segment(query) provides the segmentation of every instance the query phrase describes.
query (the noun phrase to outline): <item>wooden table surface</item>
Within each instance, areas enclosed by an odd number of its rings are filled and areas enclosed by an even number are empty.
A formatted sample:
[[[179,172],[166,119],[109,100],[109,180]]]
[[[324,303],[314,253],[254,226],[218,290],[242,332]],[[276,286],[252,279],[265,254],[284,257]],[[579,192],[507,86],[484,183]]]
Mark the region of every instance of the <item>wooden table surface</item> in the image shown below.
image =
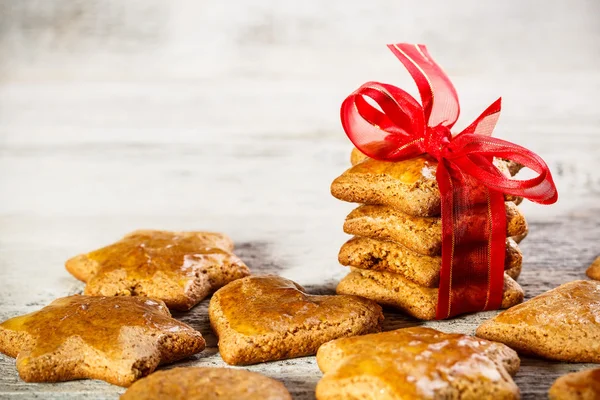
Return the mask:
[[[585,279],[584,270],[600,252],[600,118],[597,95],[600,91],[600,5],[595,0],[566,2],[508,1],[496,4],[465,0],[454,2],[400,2],[393,0],[362,2],[304,0],[298,4],[264,0],[253,2],[205,2],[153,0],[68,1],[54,0],[46,2],[0,0],[0,320],[38,309],[58,297],[81,292],[82,286],[63,269],[66,258],[110,242],[137,228],[226,231],[237,243],[237,254],[257,273],[276,273],[302,283],[314,293],[331,293],[346,270],[337,264],[337,251],[346,238],[340,227],[352,206],[331,198],[328,184],[348,167],[350,146],[339,125],[338,108],[344,97],[366,80],[382,80],[415,90],[406,73],[383,45],[391,41],[424,42],[458,87],[463,109],[458,128],[465,126],[499,95],[503,95],[503,111],[495,135],[524,145],[545,157],[554,174],[561,198],[555,206],[522,205],[530,223],[530,234],[523,242],[524,270],[519,280],[529,298],[570,280]],[[100,381],[77,381],[54,384],[26,384],[18,378],[13,359],[0,354],[0,399],[116,399],[123,389]],[[312,399],[320,374],[313,356],[247,367],[283,381],[297,399]],[[559,363],[524,357],[516,381],[526,399],[542,398],[556,376],[592,365]],[[208,343],[206,351],[178,365],[223,366],[208,323],[206,300],[189,312],[175,315],[203,333]],[[450,332],[473,333],[479,323],[495,314],[491,312],[424,324]],[[385,329],[422,324],[400,314],[386,312]]]

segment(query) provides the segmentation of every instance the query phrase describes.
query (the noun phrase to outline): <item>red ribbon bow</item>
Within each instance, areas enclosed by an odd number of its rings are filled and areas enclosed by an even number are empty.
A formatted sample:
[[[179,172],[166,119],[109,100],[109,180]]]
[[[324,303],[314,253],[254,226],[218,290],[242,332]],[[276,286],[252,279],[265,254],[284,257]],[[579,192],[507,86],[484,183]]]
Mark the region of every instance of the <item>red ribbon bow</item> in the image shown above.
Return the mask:
[[[538,203],[549,204],[557,201],[557,191],[548,167],[541,157],[523,147],[491,136],[501,110],[501,99],[497,100],[463,131],[453,136],[450,130],[458,118],[460,109],[456,90],[446,75],[430,56],[424,45],[403,44],[387,45],[408,70],[418,87],[422,105],[406,92],[392,85],[374,82],[367,82],[344,100],[341,109],[342,124],[347,135],[356,147],[367,156],[378,160],[397,161],[413,158],[426,153],[439,160],[436,175],[441,197],[442,241],[442,262],[436,318],[441,319],[464,313],[500,308],[503,294],[506,223],[504,194],[520,196]],[[517,180],[504,176],[493,164],[494,157],[515,161],[536,172],[538,176],[525,180]]]

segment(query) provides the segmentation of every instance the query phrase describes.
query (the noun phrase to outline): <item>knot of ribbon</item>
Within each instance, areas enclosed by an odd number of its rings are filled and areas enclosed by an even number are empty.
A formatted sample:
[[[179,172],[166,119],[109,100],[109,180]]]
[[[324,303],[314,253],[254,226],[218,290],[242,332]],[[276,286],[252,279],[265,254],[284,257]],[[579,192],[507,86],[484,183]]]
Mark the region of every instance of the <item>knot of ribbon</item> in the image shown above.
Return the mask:
[[[367,82],[346,98],[341,107],[342,125],[348,137],[361,152],[373,159],[396,162],[428,154],[438,161],[436,177],[440,192],[442,228],[442,260],[436,318],[441,319],[468,312],[498,309],[502,302],[504,279],[504,258],[506,242],[506,221],[504,194],[519,196],[541,204],[550,204],[556,202],[558,194],[548,167],[541,157],[527,149],[510,142],[491,137],[501,109],[501,99],[496,100],[473,123],[455,136],[450,132],[460,113],[457,92],[447,76],[429,54],[424,45],[402,44],[387,45],[409,72],[417,86],[421,100],[421,104],[409,94],[396,86],[375,82]],[[514,161],[534,171],[536,176],[521,181],[504,175],[494,164],[494,157]]]
[[[449,128],[443,125],[438,125],[434,127],[426,127],[423,144],[420,148],[423,153],[427,153],[434,157],[439,161],[444,155],[444,150],[447,150],[452,138],[452,134]]]

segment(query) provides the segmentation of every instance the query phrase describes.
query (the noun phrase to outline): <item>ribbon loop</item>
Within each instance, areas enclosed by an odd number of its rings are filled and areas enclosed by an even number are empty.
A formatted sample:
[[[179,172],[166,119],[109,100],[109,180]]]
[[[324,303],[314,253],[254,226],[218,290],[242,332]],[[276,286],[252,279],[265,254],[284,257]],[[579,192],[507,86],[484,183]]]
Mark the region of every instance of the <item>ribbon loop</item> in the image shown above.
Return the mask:
[[[398,59],[402,62],[413,78],[418,87],[426,120],[429,126],[443,125],[452,128],[460,113],[460,108],[457,94],[455,89],[448,77],[428,53],[427,48],[423,45],[416,45],[404,43],[388,45],[388,47]]]
[[[409,72],[417,85],[421,100],[421,105],[406,92],[392,85],[374,82],[367,82],[344,100],[341,109],[342,125],[348,137],[359,150],[371,158],[388,161],[399,161],[427,153],[439,160],[436,176],[441,196],[442,242],[442,261],[436,318],[441,319],[462,313],[499,308],[502,297],[506,225],[503,193],[520,196],[542,204],[555,203],[558,195],[548,167],[540,156],[518,145],[491,137],[501,109],[501,98],[494,102],[478,118],[459,134],[453,136],[450,130],[458,118],[460,111],[457,93],[450,80],[429,54],[425,46],[402,43],[388,46]],[[516,180],[504,176],[493,164],[494,157],[513,160],[536,172],[538,176],[525,180]],[[478,224],[470,224],[465,221],[485,221]]]

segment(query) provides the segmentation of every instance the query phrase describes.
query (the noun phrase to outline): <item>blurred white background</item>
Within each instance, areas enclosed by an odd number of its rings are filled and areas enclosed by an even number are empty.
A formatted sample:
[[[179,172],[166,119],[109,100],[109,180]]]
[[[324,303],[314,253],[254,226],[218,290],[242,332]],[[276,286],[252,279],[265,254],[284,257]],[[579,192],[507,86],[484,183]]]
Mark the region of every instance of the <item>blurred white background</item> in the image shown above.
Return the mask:
[[[600,117],[596,97],[600,89],[600,4],[597,0],[487,2],[463,0],[456,2],[383,0],[366,2],[304,0],[300,1],[86,0],[0,0],[0,212],[52,215],[126,215],[171,212],[182,216],[224,210],[228,213],[289,212],[317,213],[340,207],[328,197],[328,182],[345,168],[347,141],[339,125],[338,107],[345,96],[366,80],[381,80],[414,90],[414,85],[384,44],[402,41],[424,43],[456,83],[464,110],[457,127],[464,127],[499,95],[503,96],[503,112],[495,135],[516,142],[542,154],[554,170],[562,196],[577,193],[577,200],[595,198],[600,191],[599,155],[600,149]],[[530,213],[552,213],[559,208],[532,208]]]

